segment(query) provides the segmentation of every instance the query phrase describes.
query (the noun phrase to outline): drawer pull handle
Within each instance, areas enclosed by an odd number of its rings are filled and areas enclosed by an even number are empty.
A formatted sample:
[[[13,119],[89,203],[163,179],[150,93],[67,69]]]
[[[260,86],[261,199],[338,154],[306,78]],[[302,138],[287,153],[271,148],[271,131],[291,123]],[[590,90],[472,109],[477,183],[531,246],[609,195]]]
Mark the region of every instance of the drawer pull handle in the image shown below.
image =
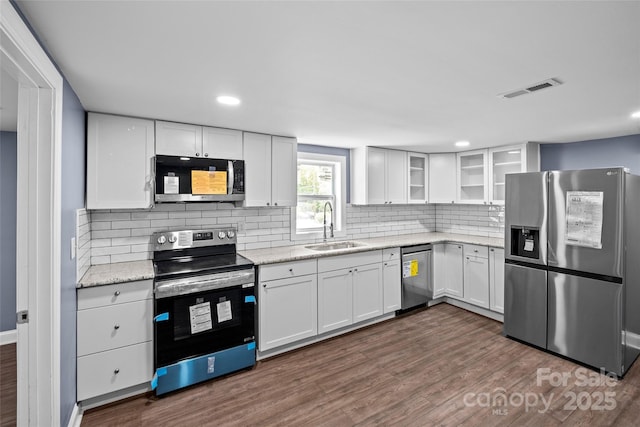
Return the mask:
[[[117,367],[114,371],[114,375],[115,373],[116,375],[120,373],[118,372],[120,372],[118,368]]]
[[[118,330],[120,328],[119,324],[115,324],[114,327],[115,330]]]
[[[116,296],[116,297],[120,295],[120,291],[119,290],[114,292],[114,296]]]

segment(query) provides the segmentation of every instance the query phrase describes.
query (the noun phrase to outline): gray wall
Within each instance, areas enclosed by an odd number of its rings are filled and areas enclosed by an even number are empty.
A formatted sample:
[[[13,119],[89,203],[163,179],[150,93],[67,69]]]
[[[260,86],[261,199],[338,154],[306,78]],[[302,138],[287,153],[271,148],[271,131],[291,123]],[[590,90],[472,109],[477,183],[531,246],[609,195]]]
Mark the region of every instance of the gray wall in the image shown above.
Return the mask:
[[[16,213],[17,179],[17,134],[13,132],[0,132],[0,331],[7,331],[16,329],[15,317],[16,309]]]
[[[633,174],[640,175],[640,134],[626,136],[561,144],[540,144],[541,170],[564,170],[613,167],[622,166],[629,168]]]
[[[64,83],[62,129],[61,224],[61,305],[60,309],[61,321],[61,360],[61,392],[60,396],[61,408],[61,425],[67,425],[76,400],[76,282],[76,260],[70,257],[71,239],[76,236],[76,210],[85,207],[85,165],[86,113],[74,91],[65,79]]]

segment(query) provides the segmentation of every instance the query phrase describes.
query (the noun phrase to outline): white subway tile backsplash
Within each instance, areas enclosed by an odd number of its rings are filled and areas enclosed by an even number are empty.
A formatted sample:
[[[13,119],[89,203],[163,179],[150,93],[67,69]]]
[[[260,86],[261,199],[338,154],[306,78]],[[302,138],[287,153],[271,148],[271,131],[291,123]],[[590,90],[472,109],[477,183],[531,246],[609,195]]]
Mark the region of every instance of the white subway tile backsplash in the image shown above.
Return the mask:
[[[90,229],[85,238],[87,249],[84,258],[94,264],[150,259],[152,254],[151,234],[158,231],[211,228],[231,226],[239,227],[238,238],[238,250],[243,250],[315,243],[321,239],[291,240],[290,220],[291,216],[290,209],[278,207],[244,208],[225,203],[188,204],[159,204],[150,210],[110,211],[94,211],[86,213],[85,229]],[[496,237],[502,237],[504,230],[504,208],[497,206],[445,204],[440,205],[347,206],[347,239],[359,239],[434,231],[438,231]]]

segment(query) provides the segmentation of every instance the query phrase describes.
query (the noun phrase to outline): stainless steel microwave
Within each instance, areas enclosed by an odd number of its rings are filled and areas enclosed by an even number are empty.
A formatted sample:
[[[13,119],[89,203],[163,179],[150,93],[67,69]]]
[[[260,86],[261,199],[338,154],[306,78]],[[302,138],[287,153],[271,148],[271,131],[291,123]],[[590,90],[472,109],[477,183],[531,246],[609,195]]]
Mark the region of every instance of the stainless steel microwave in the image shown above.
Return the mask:
[[[244,178],[244,160],[234,160],[157,155],[155,159],[155,201],[159,203],[166,202],[236,202],[243,201],[245,197]]]

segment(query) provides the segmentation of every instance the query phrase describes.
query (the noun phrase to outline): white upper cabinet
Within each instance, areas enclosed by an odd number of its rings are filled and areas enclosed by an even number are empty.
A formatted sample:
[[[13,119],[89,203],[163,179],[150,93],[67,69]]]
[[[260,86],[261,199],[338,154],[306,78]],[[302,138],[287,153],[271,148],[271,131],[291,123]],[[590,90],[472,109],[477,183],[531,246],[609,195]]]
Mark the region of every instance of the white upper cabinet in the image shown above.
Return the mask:
[[[243,136],[244,140],[245,159],[245,206],[270,206],[271,202],[271,139],[270,135],[250,133],[245,132]]]
[[[271,172],[272,182],[272,188],[271,195],[273,206],[290,207],[296,206],[297,202],[297,142],[296,138],[272,136],[272,154],[271,158],[272,168]]]
[[[429,190],[428,199],[430,203],[454,203],[456,200],[456,183],[457,179],[456,166],[456,153],[441,153],[437,154],[429,154],[428,184]]]
[[[242,132],[237,130],[200,126],[180,123],[156,121],[156,154],[163,155],[194,157],[206,157],[222,159],[243,160]]]
[[[530,172],[539,171],[539,145],[536,143],[528,143],[514,146],[500,147],[489,149],[489,177],[490,181],[488,198],[491,204],[504,204],[505,194],[505,175],[511,173]]]
[[[406,204],[407,202],[407,159],[406,152],[395,150],[386,150],[386,167],[385,171],[386,183],[386,195],[387,203]]]
[[[488,203],[488,183],[487,150],[478,150],[474,151],[457,153],[457,169],[458,177],[457,198],[458,202],[463,203],[471,204],[475,203],[484,204]]]
[[[413,153],[409,152],[407,155],[408,173],[407,177],[408,181],[408,203],[427,203],[428,199],[428,175],[429,171],[428,158],[428,154],[418,153]]]
[[[353,204],[360,205],[391,204],[407,204],[407,156],[405,151],[392,150],[370,147],[362,147],[352,150],[352,193],[351,198]]]
[[[194,125],[160,121],[156,121],[156,154],[177,156],[198,157],[202,155],[202,127]]]
[[[297,142],[295,138],[275,137],[263,134],[259,134],[244,132],[245,187],[245,207],[259,206],[277,206],[282,207],[295,206],[297,202]]]
[[[89,113],[87,133],[87,209],[116,209],[149,208],[153,205],[153,186],[152,165],[154,153],[154,122],[150,120],[94,113]]]
[[[229,129],[209,127],[203,127],[202,132],[202,150],[204,157],[209,157],[218,159],[239,160],[243,160],[243,136],[241,131]]]

